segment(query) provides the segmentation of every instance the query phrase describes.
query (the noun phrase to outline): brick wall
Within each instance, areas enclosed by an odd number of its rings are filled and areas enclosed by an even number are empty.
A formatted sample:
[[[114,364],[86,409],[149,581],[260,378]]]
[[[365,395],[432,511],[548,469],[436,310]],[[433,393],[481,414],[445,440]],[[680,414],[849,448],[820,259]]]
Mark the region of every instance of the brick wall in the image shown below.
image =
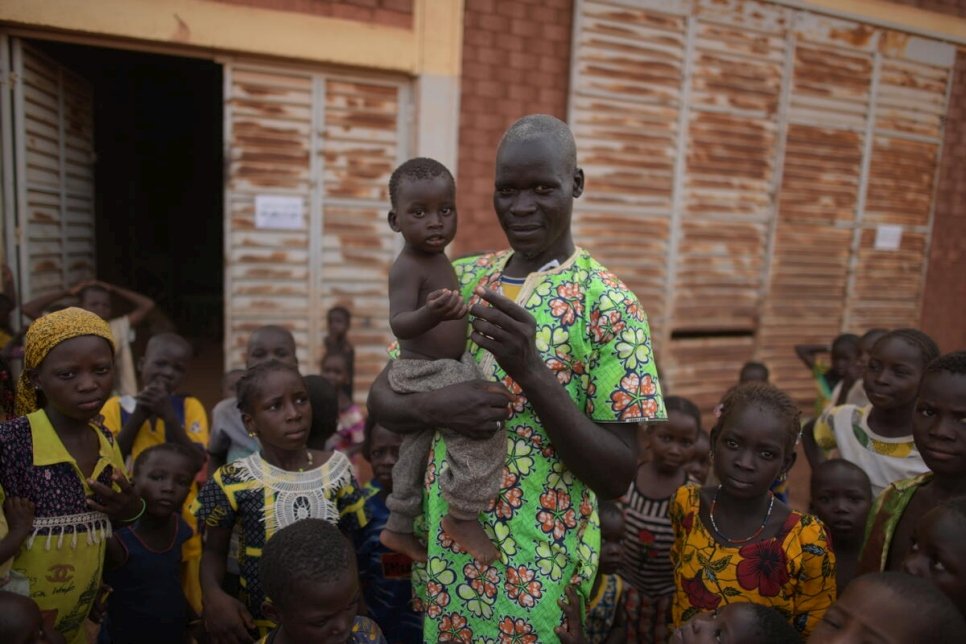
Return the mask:
[[[409,29],[413,28],[413,0],[214,0],[223,3],[274,10],[287,11],[366,22],[370,22]]]
[[[966,172],[966,54],[966,50],[960,49],[957,55],[944,138],[943,155],[940,166],[932,239],[921,321],[922,328],[936,340],[944,352],[966,348]],[[935,12],[966,18],[966,3],[961,0],[891,0],[897,4],[912,6]]]
[[[572,0],[466,0],[465,6],[459,141],[459,165],[457,169],[458,205],[460,216],[459,233],[453,249],[455,255],[484,250],[503,249],[506,243],[492,210],[492,199],[495,153],[501,135],[514,120],[528,113],[548,113],[566,119],[572,25]]]

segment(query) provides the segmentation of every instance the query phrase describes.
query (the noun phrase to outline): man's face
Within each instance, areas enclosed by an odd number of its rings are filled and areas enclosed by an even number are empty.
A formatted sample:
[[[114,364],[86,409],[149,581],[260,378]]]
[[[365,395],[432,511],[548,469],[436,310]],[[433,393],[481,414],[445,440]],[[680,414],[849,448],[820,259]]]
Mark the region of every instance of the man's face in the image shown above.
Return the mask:
[[[557,149],[550,137],[536,137],[525,141],[508,142],[501,146],[497,154],[494,199],[494,208],[511,247],[532,263],[540,265],[555,259],[564,260],[573,252],[571,225],[573,199],[580,196],[583,188],[583,172],[575,168],[565,152]]]

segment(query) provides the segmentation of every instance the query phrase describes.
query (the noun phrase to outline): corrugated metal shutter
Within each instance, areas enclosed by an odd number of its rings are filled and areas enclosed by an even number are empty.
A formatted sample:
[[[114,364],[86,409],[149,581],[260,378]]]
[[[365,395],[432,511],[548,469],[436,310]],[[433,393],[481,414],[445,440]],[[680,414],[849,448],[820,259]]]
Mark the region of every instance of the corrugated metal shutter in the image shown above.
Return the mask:
[[[815,390],[792,350],[796,342],[827,341],[842,331],[917,323],[935,180],[953,46],[776,5],[736,0],[577,0],[570,116],[589,187],[575,209],[576,238],[623,278],[640,296],[650,314],[663,374],[670,392],[693,397],[706,411],[736,379],[741,362],[755,357],[773,368],[773,380],[805,402]],[[878,224],[900,224],[905,228],[898,252],[873,249]]]
[[[13,90],[13,164],[15,173],[17,249],[20,280],[20,297],[25,300],[93,276],[95,271],[94,254],[94,170],[93,95],[92,86],[83,79],[18,38],[10,38]]]
[[[368,384],[385,362],[385,347],[389,339],[386,276],[397,249],[395,236],[385,223],[388,178],[396,164],[406,156],[409,90],[405,81],[359,78],[319,71],[233,61],[225,66],[226,110],[226,156],[229,160],[226,184],[226,367],[241,366],[248,334],[259,326],[275,323],[293,329],[304,372],[317,372],[325,325],[325,310],[338,303],[354,312],[352,337],[357,347],[356,372],[360,385]],[[271,230],[255,228],[255,196],[280,195],[302,199],[306,222],[301,230]]]

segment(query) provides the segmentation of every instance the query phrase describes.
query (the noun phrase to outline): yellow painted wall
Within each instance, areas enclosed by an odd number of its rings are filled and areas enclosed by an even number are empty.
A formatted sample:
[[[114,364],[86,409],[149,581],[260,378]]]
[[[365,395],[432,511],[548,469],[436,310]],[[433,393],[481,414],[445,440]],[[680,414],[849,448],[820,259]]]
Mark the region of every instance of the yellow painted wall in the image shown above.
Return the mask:
[[[0,4],[0,20],[24,28],[67,32],[73,36],[102,37],[182,50],[189,48],[208,53],[239,53],[342,65],[417,75],[428,73],[455,76],[459,74],[462,39],[462,0],[414,0],[414,26],[412,30],[326,17],[193,0],[3,0]]]

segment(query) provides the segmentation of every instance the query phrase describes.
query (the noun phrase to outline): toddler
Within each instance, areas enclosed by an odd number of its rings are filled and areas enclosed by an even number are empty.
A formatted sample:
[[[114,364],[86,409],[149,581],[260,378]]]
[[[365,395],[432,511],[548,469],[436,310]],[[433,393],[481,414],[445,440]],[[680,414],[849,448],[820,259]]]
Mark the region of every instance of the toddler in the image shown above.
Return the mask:
[[[898,570],[912,543],[912,534],[921,517],[940,502],[966,493],[966,428],[962,423],[966,410],[966,350],[944,355],[931,363],[923,376],[916,403],[916,413],[913,420],[913,437],[919,453],[930,471],[918,476],[894,482],[875,500],[866,529],[866,541],[860,560],[860,572],[883,570]]]
[[[848,405],[835,406],[822,415],[815,424],[813,434],[815,444],[827,454],[836,448],[841,457],[855,463],[869,475],[874,496],[878,495],[892,482],[924,473],[927,468],[913,439],[912,430],[917,394],[922,376],[928,364],[939,355],[938,347],[926,334],[914,329],[899,329],[886,334],[874,344],[864,376],[865,390],[872,404],[865,408]]]
[[[966,577],[962,574],[966,567],[966,497],[957,497],[943,503],[925,514],[918,523],[913,544],[902,565],[903,571],[923,578],[931,582],[955,603],[960,612],[966,617]]]
[[[670,511],[675,540],[670,551],[676,585],[671,614],[676,628],[703,610],[714,610],[731,603],[752,602],[779,609],[798,631],[808,635],[835,598],[835,560],[824,525],[813,516],[793,511],[770,492],[771,484],[794,465],[796,443],[800,429],[800,412],[792,400],[777,388],[763,384],[738,385],[725,396],[711,436],[714,472],[719,484],[711,486],[685,485],[676,492]]]
[[[133,483],[135,491],[145,501],[146,509],[136,522],[115,532],[108,544],[104,580],[112,590],[98,643],[103,644],[126,644],[130,642],[166,644],[185,642],[189,620],[197,614],[189,606],[179,580],[182,560],[182,546],[192,535],[192,530],[181,516],[181,509],[190,490],[199,465],[195,450],[179,443],[162,443],[143,450],[134,463]]]
[[[866,522],[872,502],[871,487],[868,476],[857,465],[842,459],[832,459],[821,464],[813,471],[811,480],[810,511],[823,521],[832,537],[837,564],[836,586],[840,593],[855,575],[859,556],[862,547]]]
[[[354,535],[366,522],[362,495],[353,477],[348,459],[341,453],[309,448],[308,443],[312,421],[312,411],[305,382],[295,366],[272,360],[250,368],[238,384],[238,403],[246,428],[259,439],[260,451],[218,469],[204,487],[195,506],[199,520],[204,521],[206,534],[200,579],[204,596],[204,617],[209,634],[216,639],[234,637],[246,642],[250,631],[257,627],[262,635],[276,625],[262,610],[264,595],[258,574],[258,559],[267,540],[283,527],[308,518],[321,518]],[[239,564],[242,591],[239,601],[222,590],[231,534],[237,524],[241,529]]]
[[[355,556],[350,543],[340,531],[327,521],[309,518],[280,529],[265,545],[259,569],[266,597],[265,612],[278,626],[263,638],[258,644],[387,644],[379,627],[370,619],[356,614],[360,592]]]
[[[366,499],[365,510],[368,522],[362,532],[358,551],[359,573],[363,596],[370,614],[383,631],[390,644],[417,644],[423,641],[421,616],[412,609],[411,559],[404,554],[389,550],[379,540],[389,514],[385,499],[393,490],[392,470],[398,459],[402,436],[382,427],[370,416],[366,423],[363,454],[371,465],[373,477],[362,490]]]
[[[392,207],[388,217],[391,229],[402,234],[406,244],[389,272],[390,324],[400,344],[400,358],[393,361],[388,377],[390,385],[397,394],[428,391],[481,377],[474,358],[466,352],[468,305],[461,299],[456,274],[443,251],[456,234],[455,182],[451,174],[442,164],[430,159],[418,158],[409,160],[396,169],[389,182]],[[486,509],[499,491],[506,454],[507,437],[501,427],[486,440],[472,440],[452,431],[441,430],[445,436],[448,468],[439,474],[448,512],[441,521],[445,533],[480,562],[488,564],[499,556],[479,521],[478,514]],[[412,524],[420,509],[427,455],[436,430],[431,428],[405,435],[393,476],[394,488],[386,503],[391,512],[381,539],[387,546],[421,562],[426,560],[425,548],[413,537]]]
[[[361,451],[364,439],[365,415],[360,406],[352,400],[349,387],[350,383],[348,359],[343,353],[328,354],[323,358],[321,375],[335,388],[338,396],[338,418],[336,432],[329,440],[326,448],[341,451],[354,461]]]
[[[623,607],[623,597],[624,581],[618,573],[621,567],[622,546],[621,541],[625,531],[624,517],[620,508],[615,501],[601,500],[598,511],[601,525],[601,546],[598,571],[593,584],[587,610],[585,629],[590,644],[605,644],[609,642],[624,642],[628,639],[626,614]]]
[[[327,334],[324,339],[324,351],[323,356],[337,354],[345,356],[347,380],[347,391],[349,398],[353,397],[355,354],[353,345],[349,342],[347,334],[351,326],[351,314],[347,307],[341,306],[334,306],[327,311]]]
[[[45,622],[36,603],[29,598],[9,591],[0,591],[0,641],[12,644],[63,644],[65,639]]]
[[[674,576],[669,554],[674,539],[669,510],[674,493],[689,480],[685,467],[693,457],[694,445],[700,432],[700,412],[691,400],[676,396],[665,397],[668,422],[647,424],[647,430],[651,458],[641,465],[625,496],[625,530],[623,538],[623,574],[636,591],[639,599],[646,606],[627,606],[630,615],[653,611],[654,632],[638,633],[638,640],[644,642],[663,641],[669,616],[670,598],[674,592]]]
[[[737,603],[726,605],[712,612],[701,612],[673,633],[670,641],[674,644],[717,644],[725,642],[729,644],[800,644],[804,641],[800,633],[796,631],[779,611],[773,608],[752,603]]]
[[[877,642],[901,644],[930,642],[941,643],[966,642],[966,623],[954,604],[928,581],[903,573],[891,571],[864,575],[856,578],[844,591],[839,599],[828,610],[808,640],[809,644],[850,644],[856,642]]]

